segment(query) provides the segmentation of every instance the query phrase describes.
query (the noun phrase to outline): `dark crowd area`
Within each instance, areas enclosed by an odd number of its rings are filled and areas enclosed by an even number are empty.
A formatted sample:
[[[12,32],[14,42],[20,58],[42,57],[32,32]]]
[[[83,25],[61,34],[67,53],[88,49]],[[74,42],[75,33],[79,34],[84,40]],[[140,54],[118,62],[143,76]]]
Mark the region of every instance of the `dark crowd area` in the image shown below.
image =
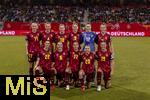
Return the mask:
[[[116,2],[112,2],[112,5],[110,2],[111,0],[107,0],[105,2],[94,4],[95,3],[102,0],[88,0],[91,2],[86,2],[86,0],[26,0],[26,2],[23,1],[25,0],[2,0],[0,3],[0,21],[3,22],[8,21],[27,22],[34,22],[32,21],[41,22],[74,22],[72,21],[79,22],[86,22],[84,21],[93,22],[101,21],[106,22],[141,22],[145,24],[149,24],[150,22],[150,7],[146,4],[149,3],[149,0],[144,0],[140,4],[140,0],[135,0],[139,5],[137,6],[135,2],[128,5],[123,4],[122,6],[117,4],[117,1],[117,0],[113,0],[111,1],[116,1]],[[129,0],[124,0],[127,1]]]

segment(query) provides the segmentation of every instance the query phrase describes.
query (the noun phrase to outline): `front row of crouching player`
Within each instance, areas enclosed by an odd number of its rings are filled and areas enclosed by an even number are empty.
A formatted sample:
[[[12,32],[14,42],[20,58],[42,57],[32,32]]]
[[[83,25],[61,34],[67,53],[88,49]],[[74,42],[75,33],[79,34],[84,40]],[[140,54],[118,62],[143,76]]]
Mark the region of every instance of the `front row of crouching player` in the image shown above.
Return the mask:
[[[41,75],[39,74],[48,75],[49,77],[51,88],[53,91],[54,89],[56,84],[60,87],[65,86],[67,91],[68,90],[70,89],[70,85],[79,86],[81,86],[81,90],[83,91],[87,88],[85,87],[90,88],[91,84],[91,83],[94,79],[94,73],[96,72],[97,82],[97,91],[101,91],[101,77],[103,76],[104,81],[104,85],[106,89],[109,88],[110,84],[110,77],[111,69],[110,65],[111,59],[111,55],[110,51],[107,50],[106,46],[106,42],[101,42],[101,49],[96,52],[95,55],[92,51],[91,53],[90,46],[86,44],[84,52],[82,52],[79,50],[79,46],[78,42],[74,42],[73,45],[74,51],[70,52],[69,53],[64,50],[63,49],[63,44],[62,42],[58,42],[56,46],[56,51],[52,54],[49,41],[46,41],[44,47],[45,48],[40,49],[37,60],[34,70],[36,75]],[[99,66],[94,66],[94,65],[98,65]]]

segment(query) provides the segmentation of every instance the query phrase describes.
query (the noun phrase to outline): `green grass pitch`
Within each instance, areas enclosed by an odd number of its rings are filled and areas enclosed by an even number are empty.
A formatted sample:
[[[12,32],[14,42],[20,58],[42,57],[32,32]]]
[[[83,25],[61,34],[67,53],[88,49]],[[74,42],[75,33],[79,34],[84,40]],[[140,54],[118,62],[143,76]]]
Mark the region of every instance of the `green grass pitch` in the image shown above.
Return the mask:
[[[112,88],[106,90],[104,89],[100,92],[96,92],[96,89],[94,88],[89,89],[82,93],[79,88],[73,89],[69,91],[65,91],[65,89],[63,88],[56,88],[56,90],[52,93],[51,94],[51,100],[150,100],[150,38],[148,37],[135,37],[133,38],[129,37],[126,37],[122,38],[113,38],[113,42],[115,49],[115,60],[116,64],[115,69],[115,73],[113,77],[112,78]],[[28,67],[27,58],[25,52],[25,41],[24,37],[13,37],[9,36],[7,37],[0,37],[0,74],[4,74],[8,75],[13,74],[28,74]]]

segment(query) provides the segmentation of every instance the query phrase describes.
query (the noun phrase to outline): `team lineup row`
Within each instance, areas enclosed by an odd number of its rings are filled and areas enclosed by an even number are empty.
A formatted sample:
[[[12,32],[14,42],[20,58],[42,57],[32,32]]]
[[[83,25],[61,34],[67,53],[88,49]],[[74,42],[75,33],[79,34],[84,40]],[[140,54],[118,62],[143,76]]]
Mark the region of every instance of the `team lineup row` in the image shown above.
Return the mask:
[[[31,26],[31,32],[27,34],[26,39],[27,43],[26,44],[26,49],[28,57],[29,65],[29,71],[30,75],[34,75],[32,74],[38,75],[42,74],[44,75],[48,75],[52,91],[53,90],[54,90],[56,84],[59,86],[65,86],[67,91],[68,90],[70,89],[70,85],[73,84],[76,86],[79,85],[81,86],[81,90],[83,91],[87,88],[91,88],[91,82],[95,82],[97,87],[97,91],[101,91],[101,77],[103,76],[104,83],[105,89],[109,88],[111,84],[110,80],[112,73],[113,75],[114,67],[114,61],[113,59],[114,55],[114,51],[110,36],[107,32],[107,28],[105,24],[100,25],[100,30],[102,31],[98,34],[95,34],[95,33],[91,31],[91,25],[86,23],[85,27],[86,31],[82,33],[78,32],[78,26],[75,22],[72,26],[73,31],[69,33],[69,34],[65,32],[65,25],[60,23],[59,28],[59,32],[52,32],[50,23],[45,23],[45,31],[43,32],[38,32],[38,27],[37,23],[32,23]],[[97,44],[97,49],[95,48],[95,44]],[[83,43],[83,47],[81,46]]]

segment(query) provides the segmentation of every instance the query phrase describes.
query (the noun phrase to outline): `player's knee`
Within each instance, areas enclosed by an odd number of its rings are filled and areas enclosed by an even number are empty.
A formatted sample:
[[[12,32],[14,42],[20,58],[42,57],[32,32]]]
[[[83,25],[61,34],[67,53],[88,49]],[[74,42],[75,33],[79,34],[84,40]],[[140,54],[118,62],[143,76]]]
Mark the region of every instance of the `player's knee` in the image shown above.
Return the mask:
[[[79,73],[79,79],[82,79],[85,74],[83,70],[80,70]]]
[[[102,74],[102,69],[99,67],[97,70],[97,72],[101,72]]]

